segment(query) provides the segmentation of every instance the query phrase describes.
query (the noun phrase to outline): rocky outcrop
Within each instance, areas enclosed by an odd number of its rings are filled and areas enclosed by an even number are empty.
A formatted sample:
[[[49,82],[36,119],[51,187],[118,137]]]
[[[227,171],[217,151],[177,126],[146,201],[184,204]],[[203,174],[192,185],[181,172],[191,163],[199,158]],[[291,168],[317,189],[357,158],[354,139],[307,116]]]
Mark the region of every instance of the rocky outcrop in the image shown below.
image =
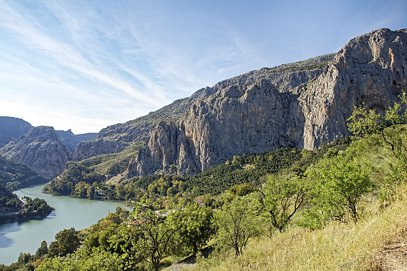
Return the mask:
[[[0,156],[0,184],[7,188],[11,190],[15,190],[26,187],[31,186],[38,184],[45,183],[47,180],[40,176],[35,172],[25,165],[5,159],[4,157]]]
[[[168,122],[175,121],[180,118],[194,101],[211,94],[213,90],[210,88],[203,88],[196,92],[190,97],[174,101],[173,103],[164,107],[145,116],[123,123],[116,124],[105,128],[100,131],[97,138],[86,142],[79,143],[74,154],[74,160],[81,160],[101,154],[118,153],[134,142],[147,142],[149,139],[149,134],[160,122],[164,121]]]
[[[407,87],[407,30],[392,31],[387,29],[381,29],[371,33],[355,38],[336,54],[297,63],[252,72],[219,83],[212,88],[209,94],[194,101],[176,123],[159,123],[151,133],[146,147],[140,150],[130,163],[128,169],[128,177],[152,174],[158,171],[183,173],[200,171],[224,161],[234,155],[267,152],[279,147],[290,146],[309,149],[318,148],[321,144],[347,135],[346,119],[350,116],[353,106],[361,104],[383,110]]]
[[[66,131],[60,130],[56,130],[56,132],[61,141],[68,149],[70,153],[74,153],[78,144],[82,142],[86,142],[94,139],[97,137],[97,133],[96,133],[74,134],[70,129]]]
[[[5,145],[11,141],[11,140],[16,139],[25,134],[31,128],[32,128],[31,124],[21,119],[17,118],[4,116],[0,116],[0,147],[4,146]]]
[[[54,129],[52,127],[42,126],[32,128],[23,136],[16,140],[12,141],[0,149],[0,154],[9,159],[26,165],[46,179],[50,179],[62,172],[66,163],[70,159],[70,155],[65,145],[60,140]]]
[[[322,142],[329,142],[339,137],[347,135],[346,120],[350,115],[354,105],[364,104],[370,108],[374,108],[382,112],[395,100],[402,90],[407,90],[407,29],[396,31],[392,31],[388,29],[381,29],[353,39],[342,49],[336,54],[332,63],[323,74],[313,81],[301,86],[297,91],[302,94],[300,99],[306,121],[304,125],[304,147],[310,149],[317,148]]]

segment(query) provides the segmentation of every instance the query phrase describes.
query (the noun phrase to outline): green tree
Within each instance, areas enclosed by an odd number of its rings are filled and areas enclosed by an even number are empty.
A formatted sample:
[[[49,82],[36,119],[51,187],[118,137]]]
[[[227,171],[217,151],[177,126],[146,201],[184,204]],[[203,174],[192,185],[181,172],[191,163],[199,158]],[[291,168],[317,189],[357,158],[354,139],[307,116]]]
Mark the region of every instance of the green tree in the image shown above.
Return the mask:
[[[48,246],[46,241],[44,241],[46,240],[42,241],[40,246],[37,250],[35,255],[36,255],[37,258],[39,258],[47,254],[48,254]]]
[[[307,189],[304,182],[297,176],[292,174],[290,175],[278,175],[274,176],[270,175],[263,189],[262,204],[270,219],[272,225],[281,232],[282,232],[299,209],[304,204],[307,193]]]
[[[140,252],[144,260],[152,264],[154,270],[159,270],[162,258],[163,259],[171,254],[171,250],[174,244],[176,233],[180,228],[175,226],[166,219],[167,214],[156,212],[145,206],[139,205],[135,208],[134,215],[134,221],[132,222],[139,232],[137,244],[137,248]]]
[[[259,204],[258,200],[252,194],[247,196],[234,198],[230,203],[225,203],[220,211],[215,213],[215,220],[218,227],[217,239],[218,243],[226,245],[226,246],[234,249],[236,257],[237,256],[241,255],[245,246],[246,246],[249,239],[256,236],[260,233],[258,226],[258,216]]]
[[[308,217],[312,217],[321,220],[317,223],[323,223],[328,220],[335,220],[346,221],[346,215],[350,215],[353,221],[357,222],[360,215],[360,211],[358,205],[363,195],[371,191],[374,186],[369,176],[369,169],[357,161],[342,155],[332,158],[323,160],[319,165],[312,168],[307,172],[307,176],[314,186],[312,196],[312,201],[313,206],[311,209],[312,215],[308,213]]]
[[[29,263],[29,261],[33,258],[31,254],[29,253],[20,253],[19,257],[18,258],[18,262],[20,265],[24,265],[28,263]]]
[[[65,257],[61,257],[47,258],[34,270],[39,271],[121,271],[121,261],[118,255],[114,254],[104,251],[95,250],[91,252],[82,250],[78,250],[74,255]]]
[[[209,239],[214,233],[214,227],[212,223],[213,213],[212,209],[208,207],[201,207],[196,203],[190,203],[180,210],[170,213],[168,218],[170,222],[174,224],[174,228],[178,228],[179,230],[176,235],[176,239],[179,244],[182,245],[187,252],[192,252],[194,256],[195,256],[199,249],[207,243]]]
[[[377,113],[374,109],[368,109],[363,106],[355,107],[351,115],[348,119],[348,128],[351,134],[356,137],[359,138],[363,137],[367,135],[379,133],[383,129],[384,125],[383,117]]]
[[[77,250],[77,249],[80,245],[80,241],[78,233],[76,232],[74,228],[69,228],[71,229],[65,229],[56,234],[55,241],[50,244],[49,248],[49,252],[50,256],[64,256],[68,254],[72,253]]]

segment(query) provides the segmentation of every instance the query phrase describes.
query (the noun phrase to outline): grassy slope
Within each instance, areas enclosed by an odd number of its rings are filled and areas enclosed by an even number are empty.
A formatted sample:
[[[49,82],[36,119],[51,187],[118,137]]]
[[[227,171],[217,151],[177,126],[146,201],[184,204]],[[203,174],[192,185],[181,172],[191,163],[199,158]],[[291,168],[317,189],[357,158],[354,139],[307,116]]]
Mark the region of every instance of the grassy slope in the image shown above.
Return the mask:
[[[387,208],[382,207],[376,195],[372,194],[364,198],[360,205],[364,207],[363,218],[357,223],[342,224],[334,222],[322,229],[313,231],[293,225],[284,233],[277,233],[272,237],[262,237],[250,241],[244,254],[239,257],[234,257],[232,251],[225,254],[214,255],[211,259],[201,261],[191,270],[312,270],[381,270],[376,268],[378,260],[377,256],[387,242],[407,229],[407,213],[405,209],[407,202],[407,184],[401,184],[397,190],[397,199]],[[381,184],[388,174],[388,166],[393,159],[387,147],[372,145],[370,141],[364,139],[352,143],[344,152],[372,167],[371,177],[376,184]]]
[[[250,242],[244,255],[236,258],[231,254],[226,257],[217,257],[201,263],[195,270],[277,270],[281,271],[288,270],[364,270],[373,269],[376,257],[386,242],[407,228],[407,213],[405,209],[407,202],[407,196],[380,213],[367,216],[357,224],[343,224],[333,223],[321,230],[312,231],[301,228],[292,228],[282,234],[277,234],[271,238],[260,238]],[[403,186],[405,192],[407,187]]]

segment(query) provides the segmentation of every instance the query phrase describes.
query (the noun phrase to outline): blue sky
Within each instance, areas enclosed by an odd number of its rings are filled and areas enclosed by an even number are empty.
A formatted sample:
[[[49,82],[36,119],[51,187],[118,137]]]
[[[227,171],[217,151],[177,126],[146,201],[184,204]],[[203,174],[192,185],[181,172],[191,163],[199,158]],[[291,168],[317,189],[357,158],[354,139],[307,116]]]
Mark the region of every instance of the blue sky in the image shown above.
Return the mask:
[[[0,115],[20,117],[36,125],[50,125],[58,129],[71,129],[76,133],[95,132],[108,125],[126,121],[144,115],[165,105],[176,99],[188,96],[200,88],[212,85],[221,80],[252,70],[300,60],[337,51],[352,37],[383,27],[395,30],[407,27],[407,0],[368,1],[346,0],[340,1],[208,0],[122,0],[66,1],[0,0]]]

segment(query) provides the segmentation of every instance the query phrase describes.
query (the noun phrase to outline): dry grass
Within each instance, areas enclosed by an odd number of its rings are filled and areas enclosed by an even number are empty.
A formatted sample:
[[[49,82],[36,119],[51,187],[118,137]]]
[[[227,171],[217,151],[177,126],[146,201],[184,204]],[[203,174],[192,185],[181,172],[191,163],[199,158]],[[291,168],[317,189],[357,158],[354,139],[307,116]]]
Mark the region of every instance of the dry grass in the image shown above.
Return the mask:
[[[323,229],[313,231],[301,228],[292,228],[282,234],[277,234],[272,238],[260,238],[251,242],[246,249],[245,254],[237,258],[230,255],[216,256],[211,259],[202,261],[191,270],[268,270],[288,271],[297,270],[383,270],[376,268],[381,255],[389,241],[400,235],[407,227],[407,213],[404,208],[407,204],[407,186],[402,186],[400,190],[401,197],[389,207],[383,210],[374,212],[373,210],[378,210],[376,202],[371,204],[371,211],[365,214],[364,218],[356,224],[352,223],[346,224],[332,223]]]

